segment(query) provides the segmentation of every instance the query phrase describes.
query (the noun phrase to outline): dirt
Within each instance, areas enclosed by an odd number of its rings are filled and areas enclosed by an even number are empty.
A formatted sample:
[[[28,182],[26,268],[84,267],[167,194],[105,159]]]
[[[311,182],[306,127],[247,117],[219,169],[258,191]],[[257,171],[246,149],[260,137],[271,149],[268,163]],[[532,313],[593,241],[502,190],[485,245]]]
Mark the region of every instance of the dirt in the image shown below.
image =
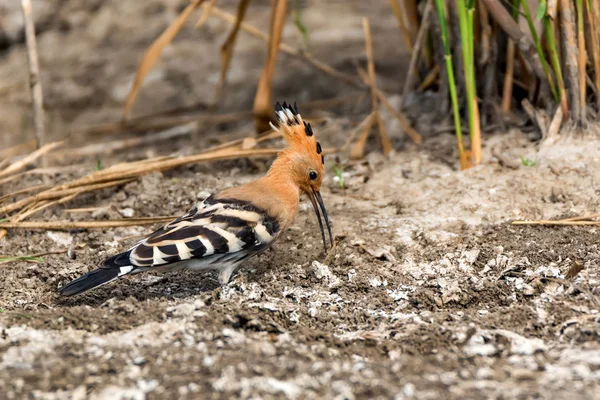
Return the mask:
[[[0,390],[4,398],[80,399],[155,398],[406,398],[600,398],[600,284],[598,227],[512,226],[515,219],[550,219],[597,213],[600,190],[594,180],[600,172],[600,142],[591,135],[566,139],[551,147],[542,147],[517,130],[495,132],[484,137],[484,164],[465,171],[458,171],[454,137],[416,123],[428,138],[421,147],[410,144],[390,117],[385,118],[396,149],[387,160],[371,142],[365,161],[344,164],[344,188],[335,177],[333,156],[327,158],[328,173],[322,190],[338,244],[332,254],[324,255],[317,223],[306,200],[294,225],[273,248],[247,263],[228,286],[221,288],[212,273],[179,272],[131,276],[75,298],[60,297],[55,289],[92,268],[105,257],[128,247],[152,227],[60,232],[12,231],[0,243],[1,254],[28,255],[72,247],[76,256],[73,260],[66,253],[46,255],[42,264],[19,262],[0,266]],[[51,123],[50,136],[57,139],[76,126],[118,120],[123,97],[142,53],[184,3],[175,1],[136,3],[58,1],[39,24],[43,79]],[[124,209],[131,209],[134,216],[180,215],[199,197],[261,176],[271,159],[202,164],[149,175],[121,187],[85,195],[34,216],[38,220],[121,218]],[[313,2],[303,11],[315,56],[353,74],[353,60],[363,60],[361,15],[372,17],[379,86],[391,94],[399,91],[398,71],[405,71],[396,22],[386,6]],[[134,112],[141,115],[204,101],[212,96],[218,73],[218,48],[228,29],[212,17],[203,30],[184,29],[166,53],[141,93]],[[93,170],[99,157],[106,166],[151,155],[190,154],[230,137],[242,137],[252,131],[252,120],[206,128],[166,145],[149,145],[127,151],[52,161],[58,165],[76,164],[76,168],[49,177],[60,182]],[[24,81],[24,48],[17,33],[0,54],[1,103],[7,105],[0,117],[0,142],[7,146],[32,138],[26,91],[18,85]],[[307,101],[352,92],[351,88],[319,74],[297,61],[281,56],[274,85],[277,98]],[[221,111],[250,109],[264,53],[263,44],[242,34],[232,66],[230,85]],[[347,138],[349,123],[365,116],[366,109],[348,105],[320,113],[328,118],[314,130],[325,146],[339,146]],[[42,176],[31,174],[0,187],[0,195],[43,182]],[[252,2],[248,21],[265,28],[269,2]],[[301,47],[301,39],[290,22],[284,40]],[[65,208],[105,207],[96,213],[67,214]],[[408,106],[418,109],[431,100],[424,96]],[[224,9],[235,10],[234,2],[222,2]]]

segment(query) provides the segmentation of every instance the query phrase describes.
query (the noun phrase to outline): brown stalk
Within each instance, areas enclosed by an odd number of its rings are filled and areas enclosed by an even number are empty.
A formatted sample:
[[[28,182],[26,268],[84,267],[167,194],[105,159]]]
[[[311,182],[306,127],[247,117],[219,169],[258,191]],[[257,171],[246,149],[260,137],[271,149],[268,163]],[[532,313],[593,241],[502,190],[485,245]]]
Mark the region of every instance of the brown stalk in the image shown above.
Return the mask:
[[[234,48],[239,31],[247,10],[250,0],[239,0],[236,19],[232,29],[227,38],[221,47],[220,52],[221,64],[220,79],[216,89],[215,100],[215,104],[219,103],[222,97],[226,84],[227,74],[232,57]],[[207,14],[211,11],[209,10]]]
[[[587,13],[591,34],[591,44],[594,68],[594,85],[597,91],[600,91],[600,1],[596,0],[584,0],[587,7]],[[596,98],[597,107],[600,111],[600,95],[597,93]]]
[[[517,23],[506,9],[500,0],[481,0],[487,8],[490,14],[502,29],[508,34],[510,38],[514,40],[525,59],[531,63],[534,73],[540,80],[545,81],[547,78],[545,74],[534,44],[532,40],[526,35],[521,30]]]
[[[565,225],[586,226],[584,225],[593,226],[600,226],[600,221],[563,221],[541,220],[535,221],[513,221],[512,224],[515,225]]]
[[[362,129],[362,132],[357,140],[353,146],[350,153],[350,158],[354,160],[362,159],[364,156],[365,148],[368,137],[372,126],[377,115],[377,111],[372,111],[359,126],[357,129]]]
[[[588,0],[582,0],[581,2],[575,1],[577,14],[577,25],[578,61],[579,92],[580,115],[579,120],[580,127],[587,123],[586,108],[586,76],[587,78],[586,65],[587,59],[585,38],[584,21],[584,15],[583,2],[588,3]]]
[[[52,200],[67,197],[71,195],[84,193],[128,183],[135,179],[126,178],[124,179],[117,179],[100,183],[90,183],[86,185],[79,185],[75,187],[59,188],[50,189],[0,208],[0,215],[6,214],[38,202],[48,200]]]
[[[369,84],[371,89],[372,105],[372,110],[376,113],[375,117],[379,128],[380,141],[382,146],[384,155],[387,157],[392,148],[392,145],[386,133],[378,111],[378,101],[375,70],[373,53],[372,40],[369,21],[367,18],[363,18],[363,27],[365,38],[365,43],[367,58],[367,68]]]
[[[425,40],[429,27],[431,21],[429,17],[433,7],[433,0],[428,0],[426,4],[422,22],[416,38],[414,51],[412,52],[408,70],[405,78],[402,96],[400,100],[399,110],[402,111],[404,102],[409,92],[412,88],[412,83],[421,49]]]
[[[401,127],[407,134],[416,145],[422,143],[422,136],[413,128],[405,115],[401,112],[394,108],[387,98],[387,94],[375,87],[375,92],[378,98],[381,102],[399,122]],[[369,84],[369,79],[366,71],[359,67],[358,72],[361,78],[367,84]]]
[[[346,140],[344,144],[339,150],[339,152],[343,152],[347,150],[347,149],[354,140],[355,136],[361,131],[364,133],[365,128],[370,128],[372,125],[372,119],[374,114],[372,111],[368,116],[363,119],[351,132]],[[362,153],[358,152],[361,154],[365,154],[363,149]],[[366,138],[365,141],[366,144]],[[368,136],[368,131],[367,134]]]
[[[514,70],[515,50],[515,44],[512,39],[508,39],[506,59],[507,63],[506,69],[504,77],[503,89],[502,104],[502,111],[506,113],[510,112],[511,106],[513,83]]]
[[[174,38],[194,11],[201,5],[204,0],[195,0],[187,6],[173,22],[152,44],[146,51],[136,72],[135,78],[125,103],[122,114],[122,119],[126,120],[133,106],[134,102],[146,76],[158,60],[164,48],[171,43]]]
[[[549,145],[555,143],[559,137],[559,132],[564,116],[562,107],[558,107],[552,120],[550,123],[547,133],[542,133],[543,140],[542,145]]]
[[[402,7],[405,15],[406,15],[408,22],[408,28],[412,38],[416,36],[419,24],[418,15],[417,0],[402,0]]]
[[[576,27],[574,15],[570,0],[560,0],[560,5],[559,10],[561,18],[561,34],[565,68],[565,77],[567,80],[569,89],[569,100],[570,110],[574,119],[576,119],[580,125],[583,123],[581,111],[581,106],[579,94],[578,63],[577,51],[578,47],[575,32]]]
[[[21,5],[24,21],[24,27],[29,69],[29,82],[32,100],[32,104],[35,132],[36,148],[38,149],[45,143],[45,129],[43,99],[43,94],[42,90],[36,38],[34,21],[33,21],[31,0],[21,0]]]
[[[196,24],[195,27],[197,29],[201,27],[205,24],[209,17],[213,8],[215,7],[216,3],[217,0],[210,0],[204,7],[202,11],[201,15]]]
[[[439,64],[435,64],[435,65],[429,72],[420,84],[418,88],[418,91],[424,91],[429,88],[429,87],[435,83],[440,73],[440,68]]]
[[[548,116],[543,110],[539,110],[535,108],[527,98],[522,100],[521,104],[524,110],[529,116],[532,122],[536,124],[541,133],[543,138],[548,130]]]
[[[413,53],[413,46],[409,30],[408,29],[404,20],[403,15],[400,4],[399,5],[398,0],[390,0],[390,4],[397,20],[406,46],[409,52]]]
[[[15,197],[21,194],[27,193],[38,190],[45,189],[51,187],[48,185],[43,185],[37,185],[24,188],[8,194],[4,195],[0,197],[0,203],[1,203],[8,199],[8,198]]]
[[[259,133],[268,130],[273,105],[272,96],[272,84],[277,56],[285,21],[287,5],[287,0],[272,0],[272,5],[269,40],[267,51],[267,57],[264,68],[259,81],[257,91],[255,96],[253,110],[256,120],[256,129]]]
[[[286,54],[306,62],[318,70],[334,78],[362,89],[364,87],[360,81],[353,76],[343,73],[328,65],[320,61],[315,59],[306,53],[282,42],[279,46],[279,50]],[[252,25],[242,22],[241,25],[241,29],[251,35],[264,41],[269,41],[269,36]],[[236,20],[235,16],[222,10],[215,6],[211,11],[211,14],[231,24],[234,24]]]
[[[121,220],[83,221],[35,221],[13,222],[0,223],[0,229],[31,229],[54,230],[92,229],[138,226],[169,222],[177,217],[168,216],[165,217],[131,218]]]

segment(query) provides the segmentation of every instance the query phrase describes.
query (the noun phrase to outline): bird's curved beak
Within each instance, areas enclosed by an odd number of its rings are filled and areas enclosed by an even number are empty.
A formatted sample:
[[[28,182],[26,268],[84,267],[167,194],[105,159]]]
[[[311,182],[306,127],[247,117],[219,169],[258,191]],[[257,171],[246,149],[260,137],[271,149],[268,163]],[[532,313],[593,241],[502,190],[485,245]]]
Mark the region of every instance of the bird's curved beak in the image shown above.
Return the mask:
[[[322,212],[327,228],[331,244],[333,247],[333,239],[330,226],[328,217],[324,203],[322,198],[320,192],[311,187],[311,191],[308,191],[307,194],[312,204],[318,220],[322,236],[325,251],[327,251],[327,247],[323,224],[321,218],[321,214],[319,208]]]

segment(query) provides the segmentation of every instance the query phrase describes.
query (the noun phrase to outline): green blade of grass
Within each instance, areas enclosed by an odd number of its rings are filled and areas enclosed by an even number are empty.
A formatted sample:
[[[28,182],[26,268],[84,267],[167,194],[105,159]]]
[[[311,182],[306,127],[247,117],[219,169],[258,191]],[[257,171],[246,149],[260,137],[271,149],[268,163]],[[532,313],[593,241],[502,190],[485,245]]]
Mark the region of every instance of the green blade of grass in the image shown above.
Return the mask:
[[[559,95],[559,99],[563,112],[565,120],[569,115],[568,104],[560,60],[558,54],[557,48],[550,18],[548,14],[546,13],[543,18],[548,44],[549,55],[557,80]],[[546,0],[540,0],[540,3],[546,3]]]
[[[547,62],[536,30],[533,21],[527,1],[522,1],[521,3],[533,40],[545,74],[554,97],[557,102],[560,100],[558,91],[557,90]],[[544,3],[545,3],[545,0],[541,0],[540,3]],[[542,5],[540,4],[540,8]]]
[[[45,260],[41,257],[33,256],[10,256],[8,257],[0,257],[0,264],[1,264],[18,261],[42,262]]]

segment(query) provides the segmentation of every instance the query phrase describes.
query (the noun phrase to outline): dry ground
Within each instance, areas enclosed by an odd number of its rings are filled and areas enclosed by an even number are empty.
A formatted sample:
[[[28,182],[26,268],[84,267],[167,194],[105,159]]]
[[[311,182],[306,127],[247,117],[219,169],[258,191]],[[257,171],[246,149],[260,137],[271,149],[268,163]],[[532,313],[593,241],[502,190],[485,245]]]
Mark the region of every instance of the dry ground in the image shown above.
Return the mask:
[[[224,290],[217,286],[214,275],[183,272],[132,276],[76,298],[59,298],[56,288],[91,268],[104,257],[129,246],[151,227],[66,232],[12,231],[0,243],[1,254],[32,254],[73,246],[77,256],[74,261],[65,254],[47,255],[43,264],[14,263],[0,266],[0,391],[4,398],[210,398],[519,398],[592,398],[600,396],[599,228],[518,227],[509,224],[513,219],[546,219],[599,212],[600,141],[587,137],[568,140],[541,150],[518,131],[498,132],[485,138],[485,164],[464,172],[456,171],[455,140],[451,135],[437,135],[418,147],[407,144],[389,120],[396,149],[388,161],[373,150],[363,162],[345,166],[345,189],[334,179],[332,156],[323,193],[339,245],[329,259],[323,254],[317,224],[306,202],[294,226],[272,249],[247,264]],[[86,2],[56,1],[40,37],[45,85],[53,137],[58,138],[73,126],[115,120],[140,54],[182,4],[175,1],[130,2]],[[197,197],[261,176],[271,160],[241,160],[193,166],[147,176],[126,186],[82,196],[63,207],[47,210],[35,218],[47,220],[68,218],[63,208],[105,207],[98,212],[73,218],[117,218],[132,211],[134,216],[176,215],[187,209]],[[397,93],[401,54],[386,36],[399,34],[388,8],[312,2],[303,14],[312,37],[312,51],[327,62],[352,72],[352,59],[362,59],[361,14],[376,18],[375,47],[381,86]],[[228,30],[212,18],[204,31],[184,30],[143,89],[135,112],[142,114],[195,103],[211,97],[218,72],[218,47]],[[23,46],[17,43],[0,53],[0,87],[9,88],[1,93],[0,140],[5,146],[31,138],[23,69]],[[55,162],[78,164],[77,169],[50,177],[58,182],[93,169],[99,157],[105,165],[155,154],[192,153],[218,141],[225,131],[242,136],[251,132],[251,120],[210,128],[171,144]],[[302,64],[282,57],[275,85],[278,98],[304,101],[347,93],[350,89],[314,73]],[[224,110],[249,108],[262,58],[262,44],[241,36]],[[344,142],[353,107],[347,106],[328,118],[316,133],[328,147]],[[0,188],[0,195],[41,182],[40,176],[31,175]],[[267,1],[252,4],[249,21],[265,27]],[[515,162],[517,169],[505,167],[491,153]],[[286,29],[286,40],[298,44],[292,24]],[[535,160],[535,167],[522,166],[519,157]]]

